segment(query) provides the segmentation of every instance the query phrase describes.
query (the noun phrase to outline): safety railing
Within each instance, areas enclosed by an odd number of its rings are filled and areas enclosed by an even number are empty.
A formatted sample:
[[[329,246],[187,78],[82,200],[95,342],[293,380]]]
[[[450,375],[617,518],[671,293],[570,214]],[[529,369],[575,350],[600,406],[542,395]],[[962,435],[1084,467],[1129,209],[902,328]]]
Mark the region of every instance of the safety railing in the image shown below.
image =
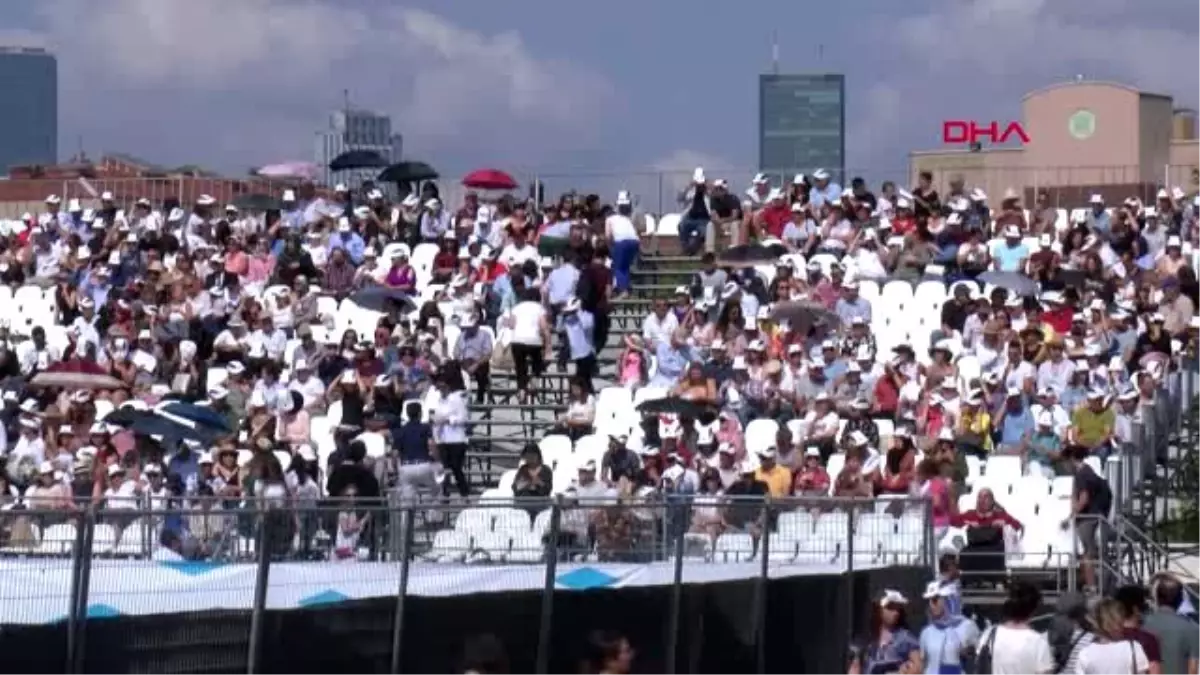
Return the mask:
[[[405,650],[420,648],[406,639],[406,604],[416,598],[522,590],[541,594],[540,617],[536,620],[537,670],[546,673],[555,636],[555,607],[565,591],[657,585],[668,597],[664,651],[666,672],[676,672],[684,585],[722,581],[752,582],[752,631],[756,644],[765,639],[767,585],[771,580],[812,573],[836,574],[895,566],[931,568],[935,558],[928,501],[912,498],[881,501],[826,498],[749,499],[659,495],[633,498],[484,501],[467,507],[429,504],[332,503],[308,508],[281,508],[266,503],[250,508],[223,508],[219,501],[170,510],[85,508],[71,511],[15,508],[0,513],[0,628],[60,623],[66,632],[64,672],[84,672],[89,650],[105,648],[85,640],[92,620],[107,617],[139,617],[222,610],[250,617],[242,670],[256,672],[263,668],[268,613],[342,602],[373,600],[391,604],[390,672],[401,672]],[[867,599],[850,597],[848,607]]]
[[[960,178],[969,187],[982,187],[996,203],[1007,188],[1015,189],[1027,203],[1032,195],[1045,192],[1050,207],[1075,208],[1086,203],[1085,191],[1104,191],[1112,204],[1131,195],[1153,204],[1158,188],[1178,186],[1191,195],[1199,188],[1195,166],[1169,164],[1145,169],[1140,165],[1027,167],[1023,166],[984,166],[983,154],[963,153],[964,161],[948,166],[940,162],[928,167],[917,153],[909,164],[887,167],[783,167],[764,170],[774,185],[789,185],[796,173],[811,175],[819,168],[832,172],[832,179],[845,186],[855,177],[863,177],[875,192],[885,180],[907,189],[916,185],[918,171],[929,167],[935,187],[944,195],[953,181]],[[277,195],[285,188],[294,186],[294,181],[274,181],[253,177],[206,177],[172,176],[149,178],[36,179],[9,181],[20,186],[6,185],[0,205],[0,217],[15,218],[25,211],[36,213],[42,208],[41,200],[50,193],[85,200],[85,207],[92,207],[102,192],[112,191],[119,207],[130,208],[136,198],[145,197],[157,206],[172,196],[187,204],[201,194],[209,194],[223,203],[243,194],[262,192]],[[694,167],[681,165],[643,170],[599,171],[548,170],[516,168],[510,171],[527,195],[527,187],[540,182],[547,202],[565,192],[594,193],[609,199],[620,190],[630,191],[639,208],[658,214],[677,210],[680,194],[691,183]],[[705,166],[708,179],[725,179],[735,194],[743,194],[759,167]],[[441,180],[442,197],[452,204],[458,204],[465,190],[452,178]]]

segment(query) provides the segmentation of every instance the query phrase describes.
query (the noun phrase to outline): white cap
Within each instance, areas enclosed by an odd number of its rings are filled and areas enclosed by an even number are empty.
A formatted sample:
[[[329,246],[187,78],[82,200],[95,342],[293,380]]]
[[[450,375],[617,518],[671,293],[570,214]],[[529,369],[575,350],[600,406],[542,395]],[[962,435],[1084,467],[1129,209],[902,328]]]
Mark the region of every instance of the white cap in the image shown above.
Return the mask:
[[[282,194],[281,200],[285,202],[296,201],[296,196],[294,190],[290,189],[285,189]]]
[[[53,474],[55,470],[52,462],[48,461],[44,461],[39,464],[38,469],[38,474],[43,475],[49,474]]]
[[[1098,193],[1092,193],[1089,199],[1089,203],[1094,204],[1101,204],[1106,203],[1102,195]]]
[[[1021,234],[1019,228],[1015,225],[1009,225],[1004,229],[1004,234],[1006,238],[1020,238]]]
[[[936,580],[929,582],[923,594],[923,598],[927,600],[942,597],[949,597],[954,595],[954,589],[949,585],[945,585]]]
[[[47,204],[52,205],[56,205],[61,203],[61,198],[55,194],[51,194],[46,197],[44,201]]]
[[[211,196],[206,194],[201,194],[196,200],[196,204],[202,206],[208,206],[213,204],[217,201]]]
[[[616,200],[616,206],[626,206],[631,205],[631,196],[627,190],[622,190],[618,192]]]
[[[213,456],[211,452],[206,451],[201,453],[198,458],[198,464],[214,464]]]
[[[702,167],[696,167],[693,172],[692,179],[692,183],[702,183],[706,182],[706,177],[704,171]]]
[[[812,175],[815,180],[826,180],[830,178],[830,174],[826,169],[822,168],[818,168]]]
[[[748,369],[744,356],[738,356],[734,357],[732,364],[732,370],[736,371],[740,370],[744,371]]]
[[[107,470],[107,476],[112,477],[118,475],[123,475],[126,473],[124,468],[119,463],[110,465]]]

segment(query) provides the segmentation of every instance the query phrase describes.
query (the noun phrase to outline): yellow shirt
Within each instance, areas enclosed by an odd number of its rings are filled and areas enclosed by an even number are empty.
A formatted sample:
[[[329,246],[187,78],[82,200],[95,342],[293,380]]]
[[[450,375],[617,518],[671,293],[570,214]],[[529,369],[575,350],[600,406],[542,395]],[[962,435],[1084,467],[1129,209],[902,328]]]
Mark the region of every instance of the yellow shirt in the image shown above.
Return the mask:
[[[782,497],[787,496],[791,493],[792,481],[792,475],[791,471],[777,464],[768,471],[761,467],[756,470],[755,479],[762,482],[767,486],[770,497]]]
[[[990,414],[982,410],[973,416],[963,411],[963,416],[960,428],[964,428],[968,433],[979,434],[982,438],[982,447],[986,450],[992,450],[991,429],[991,421]]]

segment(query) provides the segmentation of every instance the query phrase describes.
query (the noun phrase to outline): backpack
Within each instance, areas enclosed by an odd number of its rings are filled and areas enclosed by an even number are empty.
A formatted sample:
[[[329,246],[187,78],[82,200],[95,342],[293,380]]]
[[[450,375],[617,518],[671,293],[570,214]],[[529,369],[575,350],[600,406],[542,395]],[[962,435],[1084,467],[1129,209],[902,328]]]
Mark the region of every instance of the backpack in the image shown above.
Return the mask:
[[[998,623],[991,628],[991,632],[987,640],[980,649],[975,660],[975,672],[982,675],[990,675],[992,672],[992,664],[994,652],[994,645],[999,626]]]

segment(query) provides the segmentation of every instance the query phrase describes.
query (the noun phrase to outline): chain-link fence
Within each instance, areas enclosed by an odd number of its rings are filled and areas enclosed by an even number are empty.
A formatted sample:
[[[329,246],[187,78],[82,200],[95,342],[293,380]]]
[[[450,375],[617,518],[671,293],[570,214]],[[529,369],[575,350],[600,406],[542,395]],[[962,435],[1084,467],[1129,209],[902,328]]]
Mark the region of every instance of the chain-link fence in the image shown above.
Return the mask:
[[[404,672],[451,664],[433,658],[425,647],[431,619],[445,603],[458,602],[470,616],[450,618],[455,641],[473,632],[502,634],[516,668],[548,672],[563,669],[573,656],[571,616],[600,618],[653,652],[656,669],[673,672],[694,668],[696,653],[696,588],[737,587],[736,629],[750,646],[747,663],[766,670],[766,639],[780,632],[771,597],[782,597],[786,583],[810,577],[844,590],[838,601],[850,608],[861,606],[882,581],[853,581],[853,574],[902,569],[915,573],[907,593],[929,577],[934,547],[928,501],[909,498],[887,500],[722,498],[661,496],[625,499],[481,502],[470,506],[334,503],[306,509],[264,507],[225,509],[214,503],[184,510],[42,510],[18,508],[0,512],[0,644],[26,636],[31,649],[55,648],[37,657],[60,671],[254,672],[295,669],[297,654],[311,652],[303,642],[304,629],[342,637],[318,651],[329,664],[372,672]],[[843,642],[860,628],[861,612],[848,610],[826,629]],[[655,626],[659,636],[629,634],[633,626]],[[511,621],[513,606],[525,607],[519,621]],[[785,640],[773,645],[773,654],[792,647]],[[641,607],[633,616],[615,607]]]

